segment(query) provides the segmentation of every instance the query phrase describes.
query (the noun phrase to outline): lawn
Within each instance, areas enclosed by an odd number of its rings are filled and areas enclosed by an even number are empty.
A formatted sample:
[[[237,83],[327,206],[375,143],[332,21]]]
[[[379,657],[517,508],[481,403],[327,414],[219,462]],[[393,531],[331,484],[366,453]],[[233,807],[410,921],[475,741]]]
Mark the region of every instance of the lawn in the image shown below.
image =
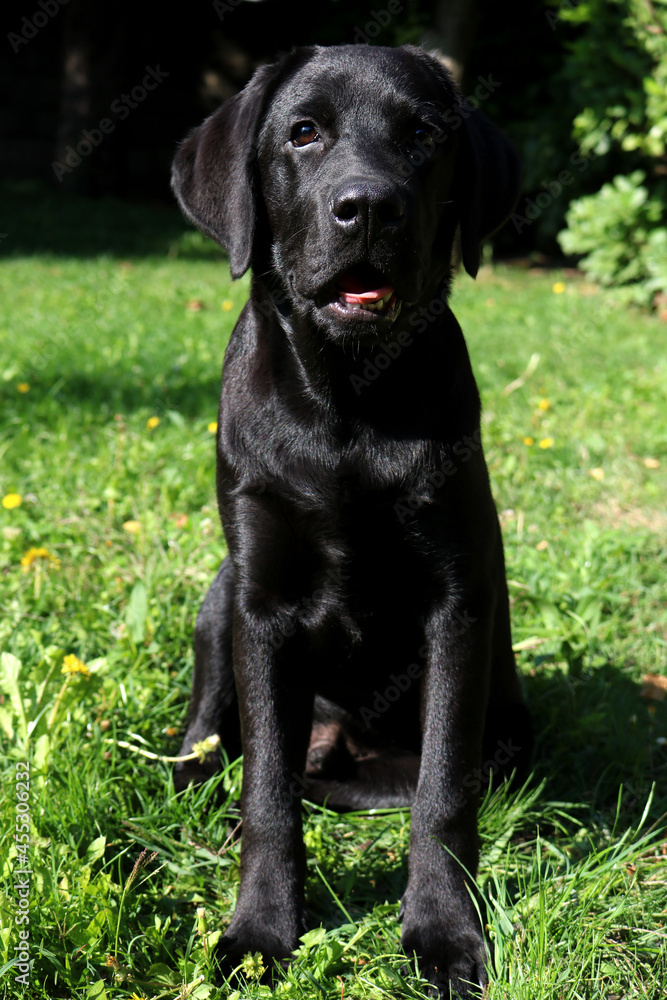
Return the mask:
[[[0,651],[1,821],[0,996],[36,998],[282,998],[425,998],[417,970],[401,955],[397,905],[406,879],[409,811],[341,816],[305,805],[310,932],[274,991],[258,983],[259,960],[248,956],[240,982],[217,988],[211,961],[216,940],[231,916],[238,880],[237,803],[242,768],[235,761],[213,786],[174,795],[168,757],[178,753],[187,710],[195,613],[224,553],[214,494],[214,432],[223,348],[248,292],[248,277],[232,285],[224,258],[167,207],[57,200],[26,183],[4,190],[0,272]],[[658,999],[667,980],[667,642],[665,602],[667,427],[664,321],[621,308],[574,272],[485,266],[476,282],[460,275],[454,296],[483,396],[485,448],[505,537],[515,646],[538,736],[532,777],[525,787],[488,793],[482,805],[480,877],[494,952],[489,996],[495,1000]],[[31,966],[26,987],[17,981],[27,949]]]

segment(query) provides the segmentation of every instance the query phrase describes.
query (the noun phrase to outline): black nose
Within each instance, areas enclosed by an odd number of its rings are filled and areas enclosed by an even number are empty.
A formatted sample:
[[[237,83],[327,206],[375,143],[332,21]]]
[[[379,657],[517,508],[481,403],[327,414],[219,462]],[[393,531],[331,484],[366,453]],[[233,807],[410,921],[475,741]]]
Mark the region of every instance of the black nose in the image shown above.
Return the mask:
[[[348,232],[364,227],[369,233],[388,227],[395,227],[400,224],[405,215],[405,203],[400,191],[391,184],[360,179],[355,179],[344,183],[334,191],[330,202],[332,215],[335,225]]]

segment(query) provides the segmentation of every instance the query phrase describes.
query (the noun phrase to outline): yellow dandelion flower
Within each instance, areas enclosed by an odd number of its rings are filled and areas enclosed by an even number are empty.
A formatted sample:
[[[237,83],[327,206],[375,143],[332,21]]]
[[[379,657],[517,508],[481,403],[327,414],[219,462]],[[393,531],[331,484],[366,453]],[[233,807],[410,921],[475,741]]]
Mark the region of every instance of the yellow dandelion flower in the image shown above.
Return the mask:
[[[644,459],[643,463],[646,468],[652,469],[656,469],[660,467],[660,461],[652,457],[648,457]]]
[[[565,290],[565,283],[558,281],[553,284],[552,288],[552,292],[556,294],[562,294]]]
[[[549,548],[549,544],[547,540],[541,540],[538,544],[537,542],[536,549],[539,551],[544,551]]]
[[[538,408],[543,411],[546,411],[550,406],[550,401],[546,398],[542,398],[538,404]]]
[[[88,667],[73,654],[69,654],[64,657],[61,673],[66,674],[81,674],[86,677],[90,677],[90,671]]]
[[[527,436],[523,438],[523,440],[524,445],[531,446],[534,444],[534,438],[530,436]]]
[[[160,422],[160,418],[156,416],[153,416],[148,419],[146,423],[146,427],[148,430],[152,430],[158,426]]]
[[[21,559],[21,565],[23,568],[23,572],[28,572],[33,566],[37,568],[43,563],[51,564],[56,569],[60,569],[60,559],[56,556],[52,554],[44,547],[31,547]]]
[[[208,424],[207,428],[208,430],[211,434],[215,434],[217,432],[217,428],[218,426],[216,421],[213,421]]]
[[[30,385],[25,382],[20,382],[16,387],[18,392],[24,394],[30,391]]]
[[[233,307],[233,303],[231,300],[227,299],[222,302],[222,303],[221,307],[223,311],[231,311]]]
[[[139,521],[135,520],[129,520],[124,522],[122,526],[125,531],[131,534],[138,534],[141,529],[141,525]]]
[[[260,979],[266,970],[263,962],[263,958],[261,952],[252,953],[248,952],[244,957],[241,963],[241,969],[247,978],[254,980]]]
[[[553,446],[554,442],[554,438],[549,437],[542,439],[539,443],[539,447],[542,449],[547,449]]]
[[[603,468],[597,467],[599,468],[594,468],[589,470],[589,475],[593,478],[598,481],[604,480],[605,474]]]
[[[6,509],[13,509],[20,506],[22,502],[22,499],[21,495],[15,493],[11,493],[4,496],[2,500],[2,506]]]

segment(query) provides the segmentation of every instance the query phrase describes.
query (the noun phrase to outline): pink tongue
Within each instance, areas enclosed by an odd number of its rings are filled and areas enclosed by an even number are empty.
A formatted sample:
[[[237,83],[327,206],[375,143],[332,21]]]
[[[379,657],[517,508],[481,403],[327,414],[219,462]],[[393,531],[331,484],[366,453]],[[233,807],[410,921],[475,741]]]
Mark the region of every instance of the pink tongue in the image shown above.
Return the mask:
[[[386,285],[376,289],[368,289],[359,281],[351,275],[345,273],[339,280],[339,290],[345,302],[351,304],[358,304],[377,301],[394,292],[394,288],[390,285]]]

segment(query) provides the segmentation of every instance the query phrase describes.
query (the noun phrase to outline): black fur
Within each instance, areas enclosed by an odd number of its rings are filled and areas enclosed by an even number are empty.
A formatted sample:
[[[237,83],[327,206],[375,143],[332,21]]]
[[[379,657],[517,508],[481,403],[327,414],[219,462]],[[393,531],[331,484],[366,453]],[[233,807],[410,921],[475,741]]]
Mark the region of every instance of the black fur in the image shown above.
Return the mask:
[[[508,218],[518,195],[519,165],[507,140],[485,117],[465,105],[440,62],[417,48],[342,47],[300,49],[265,68],[186,139],[174,160],[173,187],[187,217],[227,248],[234,278],[252,266],[252,294],[232,334],[224,363],[218,437],[218,497],[229,552],[201,609],[195,636],[196,666],[184,755],[194,743],[217,732],[230,757],[244,751],[242,870],[238,904],[218,954],[225,969],[250,950],[283,961],[305,930],[300,796],[343,809],[412,804],[409,881],[402,901],[403,944],[441,995],[475,996],[487,981],[484,937],[464,873],[477,871],[477,795],[491,771],[521,769],[529,758],[530,730],[512,654],[501,536],[481,446],[479,398],[461,329],[447,304],[455,245],[469,274],[477,274],[481,241]],[[366,289],[385,282],[402,305],[371,314],[334,304],[351,273]],[[176,768],[177,787],[208,777],[220,760],[184,764]],[[296,146],[300,123],[309,141]]]

